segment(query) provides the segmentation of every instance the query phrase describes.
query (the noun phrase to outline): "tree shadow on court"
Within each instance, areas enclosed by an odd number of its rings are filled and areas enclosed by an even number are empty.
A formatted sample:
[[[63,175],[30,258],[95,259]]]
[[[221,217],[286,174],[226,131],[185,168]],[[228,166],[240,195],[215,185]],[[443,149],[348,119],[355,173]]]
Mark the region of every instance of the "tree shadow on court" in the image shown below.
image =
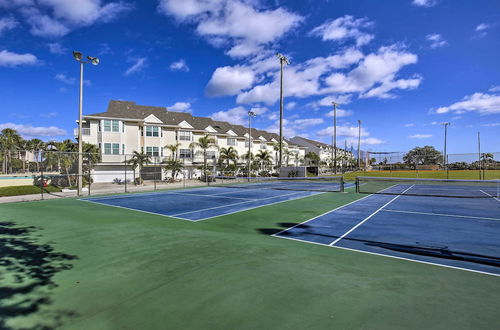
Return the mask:
[[[301,228],[305,229],[309,228],[309,226],[305,224],[296,223],[288,222],[281,222],[276,224],[281,228],[261,228],[257,229],[258,232],[264,235],[273,235],[281,232],[286,229],[293,227],[297,228]],[[282,233],[286,235],[286,232]]]
[[[33,226],[21,227],[12,222],[0,222],[0,329],[18,329],[22,328],[39,329],[54,329],[62,326],[65,319],[76,316],[75,312],[64,310],[55,310],[48,311],[47,307],[52,304],[51,291],[57,287],[53,279],[56,273],[73,268],[71,261],[78,257],[60,252],[56,252],[50,243],[40,243],[40,236],[36,233],[41,229]],[[18,327],[12,324],[22,318],[31,318],[39,321],[29,326]]]

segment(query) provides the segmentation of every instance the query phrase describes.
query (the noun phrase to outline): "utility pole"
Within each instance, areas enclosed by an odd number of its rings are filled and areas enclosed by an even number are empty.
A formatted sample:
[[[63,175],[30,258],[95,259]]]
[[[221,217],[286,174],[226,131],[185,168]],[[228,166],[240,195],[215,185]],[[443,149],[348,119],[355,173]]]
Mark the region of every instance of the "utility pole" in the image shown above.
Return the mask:
[[[248,173],[248,181],[250,181],[251,173],[250,175],[251,167],[251,148],[252,144],[251,133],[251,118],[256,116],[256,114],[252,111],[248,111],[249,124],[248,125],[249,132],[248,133],[248,153],[247,157]]]
[[[361,166],[361,161],[360,163],[361,157],[360,149],[361,139],[361,120],[358,120],[358,148],[357,152],[358,162],[358,170],[360,170]]]
[[[478,143],[478,153],[479,171],[479,180],[483,179],[482,178],[481,172],[482,168],[481,154],[480,137],[480,132],[477,133]]]
[[[448,178],[447,161],[447,128],[450,124],[449,122],[442,123],[443,126],[444,124],[444,131],[445,129],[444,136],[444,163],[443,161],[444,167],[444,171],[445,169],[447,180]]]
[[[334,174],[337,174],[337,155],[336,138],[337,134],[336,133],[337,120],[336,119],[336,112],[338,104],[334,102],[332,102],[334,110],[333,111],[333,147],[332,154],[334,170]]]
[[[284,65],[290,64],[289,60],[283,55],[279,53],[276,54],[280,62],[280,124],[279,133],[280,137],[279,146],[279,150],[278,169],[281,168],[282,163],[283,131],[283,69]]]

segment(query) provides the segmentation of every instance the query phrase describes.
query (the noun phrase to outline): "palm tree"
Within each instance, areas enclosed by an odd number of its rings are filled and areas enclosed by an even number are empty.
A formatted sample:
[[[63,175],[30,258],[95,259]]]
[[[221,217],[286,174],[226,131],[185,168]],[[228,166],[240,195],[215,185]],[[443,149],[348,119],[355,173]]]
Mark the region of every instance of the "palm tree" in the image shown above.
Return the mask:
[[[21,136],[18,134],[16,130],[9,128],[4,128],[0,133],[0,148],[3,152],[2,173],[12,173],[12,151],[18,149],[20,141],[22,140]]]
[[[173,160],[177,160],[178,157],[177,152],[181,144],[178,141],[177,143],[164,146],[172,152],[172,158]]]
[[[199,138],[198,142],[192,142],[189,147],[192,149],[198,148],[202,149],[204,161],[203,170],[205,180],[207,177],[207,153],[208,149],[215,148],[213,149],[218,149],[218,147],[214,138],[208,135],[206,135],[200,138]]]
[[[284,149],[283,154],[285,157],[285,164],[288,168],[290,158],[294,155],[294,152],[289,150],[290,149]]]
[[[134,172],[134,184],[136,184],[135,173],[135,168],[139,167],[139,183],[142,184],[142,169],[143,167],[151,162],[150,158],[151,156],[147,154],[143,151],[140,152],[134,151],[131,159],[126,162],[130,164]]]
[[[40,152],[46,148],[46,144],[41,140],[36,138],[34,138],[29,141],[30,149],[34,154],[35,158],[35,161],[37,165],[37,170],[39,173],[40,169],[40,164],[39,160]]]
[[[172,179],[176,179],[178,173],[179,173],[183,170],[183,166],[181,162],[175,159],[169,159],[161,163],[166,165],[164,165],[164,172],[171,171],[172,175]]]
[[[229,148],[221,148],[220,151],[220,160],[227,162],[226,163],[226,168],[229,168],[230,162],[231,160],[236,165],[238,157],[238,153],[236,149],[232,147],[227,147]]]
[[[308,160],[310,164],[312,164],[314,166],[318,166],[320,161],[320,158],[316,153],[312,152],[308,152],[305,156],[304,158]]]
[[[266,150],[259,150],[259,151],[256,155],[256,159],[257,157],[260,161],[261,165],[261,170],[263,170],[265,169],[265,165],[270,165],[268,164],[272,163],[273,157],[272,157],[270,152]]]

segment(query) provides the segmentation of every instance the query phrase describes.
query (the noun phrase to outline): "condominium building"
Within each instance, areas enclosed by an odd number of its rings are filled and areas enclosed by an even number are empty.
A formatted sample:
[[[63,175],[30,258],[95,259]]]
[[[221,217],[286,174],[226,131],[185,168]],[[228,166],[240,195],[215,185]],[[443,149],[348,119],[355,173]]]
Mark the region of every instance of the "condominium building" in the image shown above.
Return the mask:
[[[134,151],[143,151],[151,156],[152,164],[148,165],[143,174],[154,172],[161,173],[163,179],[165,174],[161,167],[161,162],[171,157],[177,157],[184,165],[187,178],[197,177],[201,175],[200,167],[203,163],[204,158],[200,149],[192,148],[191,143],[196,142],[205,135],[211,135],[219,148],[233,147],[241,157],[248,152],[249,144],[254,155],[260,150],[268,150],[273,158],[272,163],[276,164],[278,154],[272,144],[279,142],[279,136],[274,133],[256,129],[252,129],[250,138],[248,128],[241,125],[234,125],[227,122],[212,120],[211,118],[194,116],[189,113],[168,111],[165,107],[148,106],[138,105],[134,102],[111,100],[106,111],[83,116],[82,128],[82,138],[84,142],[98,145],[101,153],[101,161],[93,169],[95,182],[109,182],[116,178],[124,179],[125,172],[129,179],[133,173],[125,168],[124,162],[129,159]],[[283,143],[285,148],[297,155],[295,159],[303,158],[306,149],[285,139]],[[207,151],[210,166],[215,165],[219,157],[219,149],[212,148]],[[167,146],[179,144],[177,154],[173,155]],[[237,163],[242,166],[246,163],[240,158]],[[295,162],[289,156],[285,161]]]
[[[333,151],[333,146],[322,142],[313,140],[298,136],[291,138],[290,140],[291,142],[304,148],[305,148],[305,153],[312,152],[317,154],[320,158],[321,162],[331,163],[334,154]],[[336,155],[337,153],[338,166],[342,167],[347,165],[350,160],[354,159],[353,153],[345,149],[339,148],[337,146]]]

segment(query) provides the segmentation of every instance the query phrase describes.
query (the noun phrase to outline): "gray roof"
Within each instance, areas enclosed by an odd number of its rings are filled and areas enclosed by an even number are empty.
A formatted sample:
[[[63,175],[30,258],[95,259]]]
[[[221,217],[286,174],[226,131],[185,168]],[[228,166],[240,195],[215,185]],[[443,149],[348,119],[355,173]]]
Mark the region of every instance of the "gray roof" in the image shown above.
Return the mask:
[[[231,129],[237,136],[242,137],[248,133],[248,128],[241,125],[236,125],[223,121],[217,121],[207,117],[201,117],[193,116],[189,113],[168,111],[167,107],[161,107],[137,105],[135,102],[130,101],[110,100],[107,111],[88,115],[84,117],[101,117],[123,119],[131,119],[144,120],[148,115],[153,115],[167,125],[178,125],[185,120],[188,123],[196,130],[205,130],[209,125],[213,128],[220,134],[226,134]],[[252,129],[252,138],[257,139],[261,136],[270,142],[273,138],[278,142],[280,135],[257,129]],[[284,139],[289,145],[296,145],[288,140]]]

